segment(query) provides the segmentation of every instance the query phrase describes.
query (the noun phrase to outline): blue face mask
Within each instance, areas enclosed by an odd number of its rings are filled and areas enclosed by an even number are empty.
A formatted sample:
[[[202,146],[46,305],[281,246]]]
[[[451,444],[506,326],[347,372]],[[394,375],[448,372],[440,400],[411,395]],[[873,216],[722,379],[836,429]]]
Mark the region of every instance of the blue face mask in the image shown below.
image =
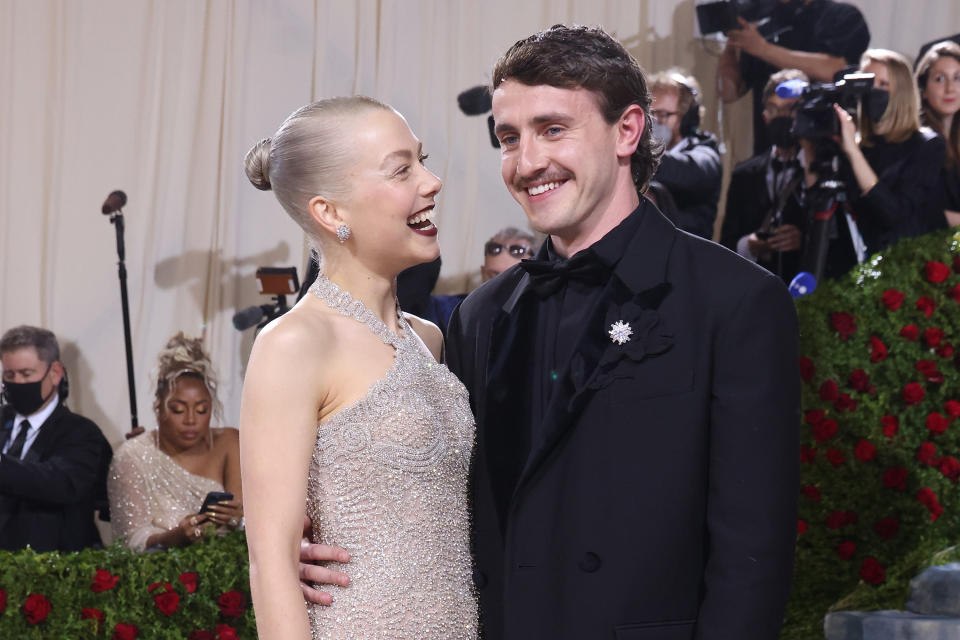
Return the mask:
[[[651,120],[652,124],[651,133],[652,137],[666,147],[670,143],[672,136],[672,131],[670,127],[655,120]]]

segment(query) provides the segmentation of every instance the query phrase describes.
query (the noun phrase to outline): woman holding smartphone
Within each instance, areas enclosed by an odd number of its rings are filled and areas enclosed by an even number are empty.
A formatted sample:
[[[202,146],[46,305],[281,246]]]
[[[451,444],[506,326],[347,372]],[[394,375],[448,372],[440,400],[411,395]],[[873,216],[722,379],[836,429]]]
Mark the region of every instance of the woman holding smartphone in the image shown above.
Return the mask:
[[[112,532],[134,550],[142,550],[155,546],[186,546],[202,538],[205,530],[212,525],[220,532],[240,528],[243,518],[238,431],[232,427],[210,428],[211,415],[220,415],[220,405],[216,395],[217,380],[210,361],[199,339],[190,339],[181,332],[173,336],[160,354],[154,406],[158,427],[126,442],[115,451],[108,480]]]

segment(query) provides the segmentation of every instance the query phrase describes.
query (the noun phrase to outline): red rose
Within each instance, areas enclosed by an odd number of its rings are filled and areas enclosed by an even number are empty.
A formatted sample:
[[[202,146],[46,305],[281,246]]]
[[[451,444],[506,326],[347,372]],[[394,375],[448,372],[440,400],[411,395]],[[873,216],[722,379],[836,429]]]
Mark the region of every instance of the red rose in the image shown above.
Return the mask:
[[[955,483],[960,479],[960,461],[953,457],[946,456],[940,459],[938,467],[941,473]]]
[[[223,624],[217,624],[215,628],[216,634],[216,640],[239,640],[235,629],[229,625]]]
[[[953,262],[953,271],[956,273],[960,273],[960,255],[954,257]]]
[[[922,442],[919,447],[916,454],[916,458],[919,462],[930,465],[934,464],[936,457],[936,445],[930,442]]]
[[[816,486],[812,485],[806,485],[801,488],[801,494],[805,497],[814,501],[819,502],[821,499],[821,494],[819,490]]]
[[[949,425],[949,420],[948,420],[938,412],[931,412],[926,419],[926,426],[931,433],[936,434],[941,434],[945,432]]]
[[[958,304],[960,304],[960,283],[953,286],[948,293],[948,296],[954,300]]]
[[[186,593],[194,593],[197,588],[197,584],[198,574],[195,572],[185,572],[180,574],[178,578],[185,588]]]
[[[870,355],[871,362],[877,363],[887,358],[888,350],[885,344],[876,336],[871,336],[870,340],[871,352],[871,357]]]
[[[915,369],[922,374],[927,381],[932,383],[939,384],[943,383],[944,377],[942,373],[938,371],[936,362],[931,360],[919,360],[915,365]]]
[[[111,575],[106,569],[97,569],[95,573],[93,581],[90,588],[93,592],[98,593],[112,589],[117,583],[119,579],[119,575],[115,576]]]
[[[876,449],[874,445],[865,439],[861,439],[856,446],[854,452],[855,456],[860,460],[864,462],[870,461],[875,457]]]
[[[163,614],[168,616],[177,611],[180,598],[179,594],[172,590],[161,593],[154,596],[155,607]]]
[[[805,521],[801,519],[798,519],[797,526],[797,531],[798,535],[803,534],[809,529]]]
[[[895,289],[887,289],[882,295],[881,299],[886,308],[892,311],[898,310],[901,306],[905,297],[903,293]]]
[[[112,636],[112,640],[135,640],[139,633],[139,629],[136,625],[124,623],[117,623],[114,628]]]
[[[849,386],[855,390],[861,392],[867,391],[869,387],[869,375],[862,369],[857,369],[852,371],[849,378]]]
[[[883,477],[883,483],[886,488],[898,490],[904,490],[906,487],[906,481],[908,474],[907,469],[900,467],[891,467],[884,472]]]
[[[805,382],[810,382],[814,376],[815,372],[814,362],[810,358],[804,357],[800,357],[798,361],[801,379]]]
[[[874,522],[873,529],[882,540],[889,540],[897,535],[899,528],[899,520],[895,517],[886,517]]]
[[[951,343],[944,343],[936,348],[935,352],[937,356],[942,358],[947,359],[953,356],[955,350]]]
[[[945,333],[940,329],[931,327],[924,330],[923,338],[928,348],[933,348],[939,345]]]
[[[873,584],[882,584],[885,580],[885,569],[874,557],[865,557],[862,563],[859,574],[864,581]]]
[[[915,305],[917,310],[921,312],[929,319],[932,315],[936,306],[934,300],[928,297],[922,297],[916,301]]]
[[[856,551],[856,544],[853,542],[848,540],[840,543],[836,548],[836,554],[843,560],[848,560],[854,556]]]
[[[51,604],[47,597],[41,594],[30,593],[22,606],[22,610],[28,622],[34,625],[39,623],[46,619],[50,612],[51,608]]]
[[[945,402],[945,410],[947,414],[954,418],[960,417],[960,402],[951,399]]]
[[[904,386],[902,393],[902,397],[908,406],[919,404],[924,399],[925,391],[922,386],[915,382],[911,382]]]
[[[899,335],[904,338],[911,341],[916,341],[919,336],[919,328],[914,323],[906,325],[900,330]]]
[[[839,510],[834,510],[826,517],[826,525],[828,529],[834,530],[839,529],[847,525],[848,521],[846,512]]]
[[[927,507],[930,512],[930,520],[933,521],[937,520],[942,513],[943,509],[939,502],[935,493],[930,488],[922,488],[917,493],[916,498],[920,503]]]
[[[827,379],[821,386],[819,390],[819,395],[821,399],[827,402],[834,402],[839,396],[839,391],[837,383],[831,379]]]
[[[845,462],[845,455],[841,451],[834,449],[828,449],[826,455],[827,459],[833,466],[837,467],[841,465]]]
[[[857,329],[855,317],[847,312],[836,312],[831,314],[830,320],[832,328],[839,334],[840,339],[845,340],[849,338]]]
[[[886,437],[891,438],[897,434],[899,425],[899,421],[897,417],[889,414],[881,417],[881,422],[883,433]]]
[[[815,448],[808,448],[802,445],[801,444],[800,458],[802,463],[808,464],[813,463],[816,457],[817,451]]]
[[[0,589],[0,615],[5,611],[7,603],[7,595],[6,590]]]
[[[205,630],[195,630],[190,633],[187,640],[216,640],[213,632]]]
[[[822,443],[832,438],[837,433],[838,425],[837,421],[833,419],[825,419],[812,427],[812,434],[817,441]]]
[[[99,634],[101,626],[105,620],[105,614],[101,611],[97,609],[84,607],[81,611],[81,619],[89,619],[97,621],[97,634]]]
[[[825,417],[825,412],[822,410],[809,410],[805,412],[805,421],[807,424],[814,425],[819,423],[823,421]]]
[[[944,263],[937,261],[928,261],[926,264],[926,278],[931,282],[935,284],[942,283],[950,274],[950,268]]]
[[[231,617],[238,617],[243,615],[246,603],[244,594],[234,590],[230,590],[220,595],[217,602],[221,612],[224,616]]]
[[[835,402],[835,407],[838,412],[847,411],[854,411],[857,406],[857,401],[853,399],[848,393],[841,393]]]

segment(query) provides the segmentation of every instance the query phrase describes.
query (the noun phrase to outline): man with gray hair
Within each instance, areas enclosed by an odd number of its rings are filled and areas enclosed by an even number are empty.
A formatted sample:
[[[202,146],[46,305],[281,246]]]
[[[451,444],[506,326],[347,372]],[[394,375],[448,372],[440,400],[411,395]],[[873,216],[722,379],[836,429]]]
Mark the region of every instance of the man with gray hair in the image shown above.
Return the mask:
[[[63,404],[68,392],[66,374],[55,335],[48,330],[30,326],[19,326],[7,331],[0,339],[4,404],[0,416],[0,549],[15,550],[29,546],[37,551],[74,551],[102,542],[93,519],[96,505],[106,503],[106,476],[112,456],[111,448],[98,426],[89,419],[73,413]]]
[[[532,233],[513,227],[505,227],[499,231],[484,244],[484,260],[481,269],[482,281],[486,282],[519,262],[523,259],[532,257],[536,246],[535,239]]]

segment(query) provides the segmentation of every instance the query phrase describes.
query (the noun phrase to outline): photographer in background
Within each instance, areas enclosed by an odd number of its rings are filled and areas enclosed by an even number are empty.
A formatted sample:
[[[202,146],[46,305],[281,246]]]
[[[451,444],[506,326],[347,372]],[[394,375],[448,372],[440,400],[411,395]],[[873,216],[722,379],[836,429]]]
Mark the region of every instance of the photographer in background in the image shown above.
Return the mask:
[[[831,0],[780,0],[771,13],[770,20],[759,29],[757,25],[740,18],[740,29],[729,31],[727,46],[719,58],[717,70],[718,93],[725,104],[736,101],[749,90],[753,91],[754,153],[759,154],[767,150],[773,142],[767,138],[763,116],[763,89],[771,75],[777,70],[791,68],[802,70],[812,81],[828,82],[847,65],[855,64],[869,44],[870,34],[862,13],[852,5]]]
[[[834,107],[840,122],[840,144],[854,178],[847,183],[849,204],[868,255],[887,247],[903,237],[917,236],[946,226],[942,193],[942,169],[945,156],[945,141],[930,129],[919,127],[919,97],[909,62],[899,53],[882,49],[871,49],[864,53],[859,66],[862,72],[875,74],[873,88],[861,108],[858,143],[856,125],[850,115],[838,106]]]
[[[776,274],[788,284],[799,269],[807,215],[803,204],[804,172],[799,156],[799,143],[791,131],[799,99],[779,97],[776,93],[778,84],[791,80],[807,81],[807,76],[798,69],[784,69],[772,75],[763,90],[763,110],[761,114],[772,146],[737,166],[733,171],[728,191],[720,243]]]
[[[695,79],[677,70],[671,70],[653,75],[650,80],[652,126],[653,135],[664,145],[665,150],[654,178],[670,191],[677,208],[675,224],[683,230],[707,239],[712,239],[722,179],[722,165],[716,136],[698,129],[704,110],[700,102],[700,89]]]

